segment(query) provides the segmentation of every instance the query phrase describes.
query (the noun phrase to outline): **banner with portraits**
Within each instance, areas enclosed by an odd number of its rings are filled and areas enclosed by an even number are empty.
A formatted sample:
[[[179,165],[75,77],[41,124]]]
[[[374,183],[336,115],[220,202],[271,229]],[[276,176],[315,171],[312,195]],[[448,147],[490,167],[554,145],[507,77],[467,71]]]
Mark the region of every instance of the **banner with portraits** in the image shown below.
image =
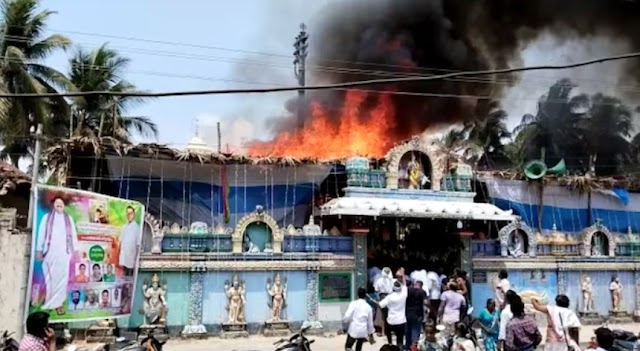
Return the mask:
[[[49,313],[51,322],[58,323],[124,317],[131,314],[138,268],[145,208],[141,203],[90,192],[60,187],[37,185],[35,195],[34,218],[29,283],[27,297],[28,313],[43,311]]]

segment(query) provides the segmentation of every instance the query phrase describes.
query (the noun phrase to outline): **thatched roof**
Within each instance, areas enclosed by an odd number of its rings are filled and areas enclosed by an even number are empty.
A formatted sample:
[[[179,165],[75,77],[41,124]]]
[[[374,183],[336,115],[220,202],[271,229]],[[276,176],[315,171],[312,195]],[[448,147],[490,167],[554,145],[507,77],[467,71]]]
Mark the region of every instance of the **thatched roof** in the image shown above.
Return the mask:
[[[591,190],[606,189],[610,189],[614,187],[620,187],[632,192],[640,192],[640,178],[628,176],[604,177],[594,177],[586,175],[565,175],[561,176],[555,175],[547,175],[543,178],[544,184],[549,184],[565,186],[573,190],[584,192]],[[506,170],[498,171],[484,171],[478,172],[483,178],[491,177],[503,179],[518,180],[528,180],[522,171]]]
[[[30,185],[31,183],[31,177],[25,173],[21,171],[10,163],[5,161],[0,161],[0,195],[6,195],[10,191],[14,190],[19,185],[25,184]]]
[[[45,157],[49,167],[54,168],[66,164],[68,157],[79,153],[85,153],[93,155],[114,155],[145,158],[149,158],[206,163],[222,164],[227,163],[238,164],[278,164],[284,166],[293,166],[299,164],[342,164],[346,160],[322,160],[315,158],[300,159],[292,157],[251,157],[230,153],[204,152],[200,150],[180,149],[172,148],[166,145],[153,143],[130,144],[121,142],[110,137],[104,137],[99,141],[93,138],[83,137],[74,137],[74,138],[56,142],[56,144],[45,151]]]

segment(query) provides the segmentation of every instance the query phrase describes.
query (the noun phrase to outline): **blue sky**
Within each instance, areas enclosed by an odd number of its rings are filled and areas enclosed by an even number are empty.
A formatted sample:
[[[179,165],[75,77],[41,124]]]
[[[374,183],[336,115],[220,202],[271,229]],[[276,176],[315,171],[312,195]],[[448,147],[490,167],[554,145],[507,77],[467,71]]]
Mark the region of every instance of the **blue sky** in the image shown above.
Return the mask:
[[[330,0],[299,1],[291,0],[266,1],[262,0],[209,1],[199,0],[138,0],[132,1],[116,0],[108,1],[86,0],[42,0],[42,7],[59,12],[49,21],[49,30],[68,36],[75,44],[87,48],[94,48],[106,42],[131,60],[125,77],[143,90],[162,91],[262,87],[269,85],[296,85],[292,65],[293,39],[298,34],[300,22],[310,22]],[[283,114],[283,101],[290,97],[290,93],[268,95],[206,96],[156,99],[132,111],[132,115],[150,116],[159,126],[161,143],[184,145],[193,134],[195,118],[200,121],[200,133],[211,145],[215,144],[215,122],[221,121],[224,142],[234,145],[244,138],[267,137],[258,132],[265,117]],[[66,72],[69,53],[60,52],[48,59],[46,63]],[[136,38],[168,42],[201,45],[196,47],[111,38],[105,36]],[[268,53],[272,55],[252,54],[240,51]]]
[[[313,42],[314,24],[321,19],[322,10],[336,3],[350,0],[236,0],[232,1],[210,0],[137,0],[133,1],[115,0],[108,1],[88,0],[42,0],[42,8],[58,11],[49,22],[49,31],[63,34],[85,48],[94,48],[106,42],[132,60],[125,77],[143,90],[163,91],[262,87],[280,85],[296,85],[292,64],[293,38],[298,34],[300,22],[306,22]],[[283,103],[295,93],[248,95],[230,95],[165,98],[150,101],[130,114],[150,116],[159,126],[161,143],[184,146],[194,133],[195,119],[199,121],[199,134],[212,146],[216,145],[215,122],[221,122],[223,143],[235,149],[247,139],[268,138],[264,122],[266,118],[284,115]],[[556,79],[568,76],[579,82],[581,91],[590,93],[596,91],[613,92],[621,72],[618,64],[603,64],[569,71],[523,73],[521,81],[506,92],[502,101],[510,116],[510,127],[515,126],[524,113],[535,113],[536,101]],[[604,37],[571,42],[557,42],[547,35],[522,50],[523,60],[512,65],[559,64],[575,62],[624,51],[624,46]],[[65,72],[69,53],[57,53],[46,62]],[[169,44],[112,38],[107,36],[134,38],[175,43]],[[323,56],[312,51],[309,56]],[[246,51],[268,54],[252,54]]]

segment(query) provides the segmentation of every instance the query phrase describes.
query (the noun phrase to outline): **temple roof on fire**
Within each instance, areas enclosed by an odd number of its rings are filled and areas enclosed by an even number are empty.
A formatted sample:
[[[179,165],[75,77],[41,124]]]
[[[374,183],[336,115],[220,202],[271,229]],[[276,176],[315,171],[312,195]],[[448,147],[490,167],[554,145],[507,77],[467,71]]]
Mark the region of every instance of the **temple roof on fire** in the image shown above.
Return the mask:
[[[491,204],[485,203],[462,202],[404,199],[355,197],[345,197],[331,200],[320,208],[321,215],[349,215],[429,218],[442,218],[476,220],[513,221],[516,217],[511,210],[505,211]]]

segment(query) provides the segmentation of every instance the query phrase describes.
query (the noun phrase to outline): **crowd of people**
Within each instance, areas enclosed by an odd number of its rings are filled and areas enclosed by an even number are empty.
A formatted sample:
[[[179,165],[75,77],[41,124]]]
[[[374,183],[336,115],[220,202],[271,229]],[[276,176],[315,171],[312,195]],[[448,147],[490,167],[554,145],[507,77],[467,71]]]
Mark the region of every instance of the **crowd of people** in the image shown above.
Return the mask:
[[[388,267],[378,271],[370,270],[370,291],[363,288],[358,289],[358,299],[350,304],[344,318],[347,333],[346,350],[361,351],[364,342],[374,343],[375,328],[374,323],[377,313],[381,314],[382,323],[378,336],[386,336],[386,347],[393,346],[402,351],[440,351],[444,350],[461,351],[534,351],[542,342],[542,334],[535,319],[525,311],[525,304],[520,296],[512,289],[506,269],[499,272],[494,297],[489,299],[475,321],[470,316],[470,286],[465,272],[456,269],[450,277],[441,272],[414,271],[408,276],[402,267],[394,274]],[[581,324],[576,313],[569,309],[570,301],[566,295],[557,295],[555,305],[542,303],[534,298],[530,302],[531,308],[547,317],[545,351],[579,351],[578,341]],[[596,330],[596,349],[600,351],[611,350],[613,343],[613,333],[605,327]],[[473,328],[478,326],[482,334],[482,345],[478,345]]]

